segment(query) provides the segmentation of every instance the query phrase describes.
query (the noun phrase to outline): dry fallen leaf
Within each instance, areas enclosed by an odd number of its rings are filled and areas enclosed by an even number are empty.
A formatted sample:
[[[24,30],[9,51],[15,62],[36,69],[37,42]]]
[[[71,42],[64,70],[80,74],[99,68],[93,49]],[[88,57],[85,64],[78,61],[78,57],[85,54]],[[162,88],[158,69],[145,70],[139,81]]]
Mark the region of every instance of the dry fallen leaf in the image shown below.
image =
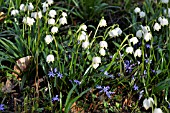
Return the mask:
[[[6,14],[5,16],[4,12],[0,12],[0,21],[6,18]]]
[[[31,59],[34,57],[30,56],[27,56],[22,58],[21,58],[17,60],[15,65],[14,66],[14,70],[16,73],[13,72],[12,74],[17,77],[15,78],[19,78],[18,77],[22,72],[27,71],[27,70],[29,67],[31,63]]]
[[[2,92],[9,93],[15,92],[15,90],[11,90],[16,86],[13,85],[9,79],[8,78],[5,84],[5,86],[3,83],[2,88]]]
[[[72,105],[69,113],[84,113],[86,112],[82,109],[84,108],[78,108],[80,107],[76,106],[76,102],[75,101]],[[64,107],[63,110],[62,108],[63,112],[65,111]]]

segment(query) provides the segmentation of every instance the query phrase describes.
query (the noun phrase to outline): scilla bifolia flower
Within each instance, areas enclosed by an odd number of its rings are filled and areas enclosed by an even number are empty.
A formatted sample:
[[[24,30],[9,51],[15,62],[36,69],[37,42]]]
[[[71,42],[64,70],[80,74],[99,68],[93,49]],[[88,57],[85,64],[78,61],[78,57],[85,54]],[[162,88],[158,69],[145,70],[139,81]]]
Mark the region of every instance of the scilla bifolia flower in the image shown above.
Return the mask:
[[[154,102],[153,98],[150,97],[147,99],[148,98],[144,99],[143,103],[143,107],[147,110],[151,107],[153,106]]]
[[[0,104],[0,111],[4,111],[5,107],[4,109],[4,104]]]
[[[48,63],[52,62],[53,64],[54,60],[54,55],[50,54],[46,57],[46,62]]]
[[[59,101],[60,100],[57,94],[56,96],[52,98],[52,102],[57,101]]]

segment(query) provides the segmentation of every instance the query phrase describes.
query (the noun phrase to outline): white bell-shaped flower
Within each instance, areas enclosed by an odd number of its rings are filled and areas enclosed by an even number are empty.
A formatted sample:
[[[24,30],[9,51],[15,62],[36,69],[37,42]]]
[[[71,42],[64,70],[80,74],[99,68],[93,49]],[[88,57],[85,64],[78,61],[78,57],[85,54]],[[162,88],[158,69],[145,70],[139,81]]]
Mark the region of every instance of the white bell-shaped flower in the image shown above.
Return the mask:
[[[161,25],[157,23],[155,23],[153,29],[154,27],[154,31],[159,31],[161,29]]]
[[[144,39],[147,43],[150,39],[151,41],[152,36],[151,33],[147,32],[149,33],[145,33],[144,35]]]
[[[89,41],[86,41],[82,43],[82,48],[86,49],[86,47],[87,49],[89,45]]]
[[[48,24],[50,25],[54,25],[55,24],[55,20],[52,18],[48,20]]]
[[[142,53],[143,52],[139,49],[137,49],[134,54],[135,57],[138,57],[136,56],[141,57]]]
[[[137,38],[138,37],[132,37],[129,41],[133,43],[133,45],[137,44],[139,42]]]
[[[58,27],[54,26],[51,28],[51,31],[53,34],[58,32]]]
[[[159,108],[155,108],[153,112],[154,113],[163,113],[161,109]]]
[[[136,13],[138,13],[142,10],[138,7],[136,7],[134,11]]]
[[[52,18],[55,18],[56,12],[55,10],[50,10],[48,15]]]
[[[101,56],[105,56],[106,54],[106,52],[104,48],[100,48],[99,52]]]
[[[132,54],[134,49],[132,48],[134,47],[127,47],[126,49],[126,53],[128,53]]]
[[[142,30],[138,30],[136,33],[136,37],[141,38],[143,35],[143,31]]]
[[[67,24],[67,20],[66,17],[62,17],[59,19],[59,23],[62,25]]]
[[[29,11],[32,11],[34,8],[33,4],[31,3],[29,3],[28,8]]]
[[[147,110],[151,107],[153,106],[154,102],[153,98],[150,97],[147,99],[148,98],[144,99],[143,103],[143,107]]]
[[[101,48],[103,48],[107,49],[108,45],[106,41],[100,41],[100,43],[99,44]]]
[[[145,12],[142,11],[140,12],[139,13],[140,18],[146,17],[144,16],[146,15]]]
[[[53,40],[52,36],[50,35],[46,35],[45,40],[46,43],[48,44],[52,42]]]
[[[50,54],[46,57],[46,61],[47,63],[54,62],[54,55]]]

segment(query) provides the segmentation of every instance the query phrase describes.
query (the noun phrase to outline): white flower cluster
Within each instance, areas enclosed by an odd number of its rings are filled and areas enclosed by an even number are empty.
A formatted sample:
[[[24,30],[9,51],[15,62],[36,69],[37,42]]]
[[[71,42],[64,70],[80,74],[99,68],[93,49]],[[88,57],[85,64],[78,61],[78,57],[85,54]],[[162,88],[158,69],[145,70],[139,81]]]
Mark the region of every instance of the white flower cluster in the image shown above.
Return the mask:
[[[59,20],[60,25],[68,24],[67,23],[67,18],[66,20],[67,14],[64,12],[62,12],[62,16]]]
[[[122,34],[122,30],[118,27],[110,31],[109,30],[109,35],[112,39],[112,37],[117,37],[121,35]]]
[[[142,18],[146,16],[146,15],[144,11],[140,11],[142,10],[138,7],[137,6],[134,10],[134,11],[137,15],[138,12],[141,19]]]
[[[105,56],[106,52],[105,49],[107,49],[108,45],[106,41],[100,41],[99,46],[100,44],[100,48],[99,52],[101,56]]]
[[[158,20],[159,21],[161,26],[167,26],[168,24],[168,19],[167,19],[164,17],[159,17]]]
[[[142,38],[143,37],[146,42],[147,42],[152,39],[152,34],[150,32],[150,27],[148,26],[143,26],[141,25],[142,30],[138,30],[136,33],[136,37],[133,37],[128,41],[134,45],[138,43],[139,42],[138,38]],[[126,48],[126,53],[131,54],[133,53],[134,52],[134,56],[134,57],[138,57],[136,56],[141,57],[142,53],[141,49],[139,48],[135,51],[135,53],[133,47],[130,46]]]
[[[148,98],[144,99],[143,103],[143,107],[147,110],[151,107],[153,107],[154,103],[154,101],[152,97],[150,97],[147,99]],[[163,111],[159,108],[155,108],[153,112],[154,113],[163,113]]]
[[[168,19],[165,18],[165,17],[160,17],[158,18],[159,23],[157,23],[157,22],[154,24],[153,29],[154,29],[154,31],[159,31],[161,29],[161,25],[162,27],[167,26],[169,23],[168,23]],[[160,23],[160,24],[159,23]]]
[[[52,0],[46,0],[46,1],[42,3],[43,11],[44,12],[46,12],[49,6],[53,4],[55,2]]]
[[[29,3],[27,7],[23,4],[20,5],[20,11],[27,11],[25,10],[32,11],[34,9],[34,5],[33,7],[32,3]],[[19,10],[15,9],[11,11],[11,15],[14,16],[18,15],[19,14]]]
[[[33,12],[31,13],[31,17],[36,18],[34,19],[39,19],[37,18],[41,19],[42,17],[42,12],[40,11],[38,12]]]
[[[87,33],[84,31],[87,31],[87,26],[84,24],[80,25],[80,26],[79,30],[83,30],[81,31],[80,32],[78,36],[78,42],[81,43],[82,41],[82,48],[87,49],[88,48],[90,43],[89,42]]]
[[[56,24],[55,17],[57,14],[57,12],[56,11],[52,9],[52,11],[51,9],[48,13],[49,18],[50,17],[48,20],[48,24],[52,26],[51,31],[51,32],[53,35],[58,32],[58,27],[54,25]],[[61,16],[62,14],[62,20],[60,17],[59,22],[59,24],[63,24],[61,25],[67,24],[67,19],[66,18],[67,14],[65,12],[62,12]],[[54,37],[53,37],[50,35],[46,35],[45,40],[46,43],[48,44],[52,42]],[[43,8],[47,8],[49,4],[50,5],[53,4],[53,0],[47,0],[47,4],[46,2],[44,3],[43,4]]]

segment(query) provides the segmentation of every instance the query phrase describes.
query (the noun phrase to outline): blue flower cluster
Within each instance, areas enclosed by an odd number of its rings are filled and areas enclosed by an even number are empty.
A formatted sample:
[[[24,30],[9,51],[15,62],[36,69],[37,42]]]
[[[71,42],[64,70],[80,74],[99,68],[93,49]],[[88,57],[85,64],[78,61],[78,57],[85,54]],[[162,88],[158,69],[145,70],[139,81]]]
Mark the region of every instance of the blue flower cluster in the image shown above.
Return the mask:
[[[127,60],[125,60],[124,63],[125,68],[126,72],[127,72],[131,73],[133,68],[134,64],[131,64],[131,61]]]
[[[5,107],[4,109],[4,104],[0,104],[0,111],[4,111]]]
[[[138,90],[139,87],[135,84],[134,87],[133,85],[134,90]]]
[[[72,80],[74,81],[70,80],[69,80],[72,84],[73,82],[79,85],[82,83],[78,80]]]
[[[115,92],[108,91],[110,90],[110,87],[108,86],[104,87],[106,86],[96,86],[96,88],[100,90],[99,93],[103,93],[102,92],[106,93],[107,97],[111,99],[111,95],[115,93]]]
[[[52,98],[52,102],[57,101],[59,101],[58,95],[56,95],[56,96]]]
[[[48,76],[50,77],[54,77],[56,74],[58,78],[59,76],[60,80],[63,76],[60,72],[57,71],[57,68],[54,68],[54,71],[52,68],[50,72],[49,70]]]

